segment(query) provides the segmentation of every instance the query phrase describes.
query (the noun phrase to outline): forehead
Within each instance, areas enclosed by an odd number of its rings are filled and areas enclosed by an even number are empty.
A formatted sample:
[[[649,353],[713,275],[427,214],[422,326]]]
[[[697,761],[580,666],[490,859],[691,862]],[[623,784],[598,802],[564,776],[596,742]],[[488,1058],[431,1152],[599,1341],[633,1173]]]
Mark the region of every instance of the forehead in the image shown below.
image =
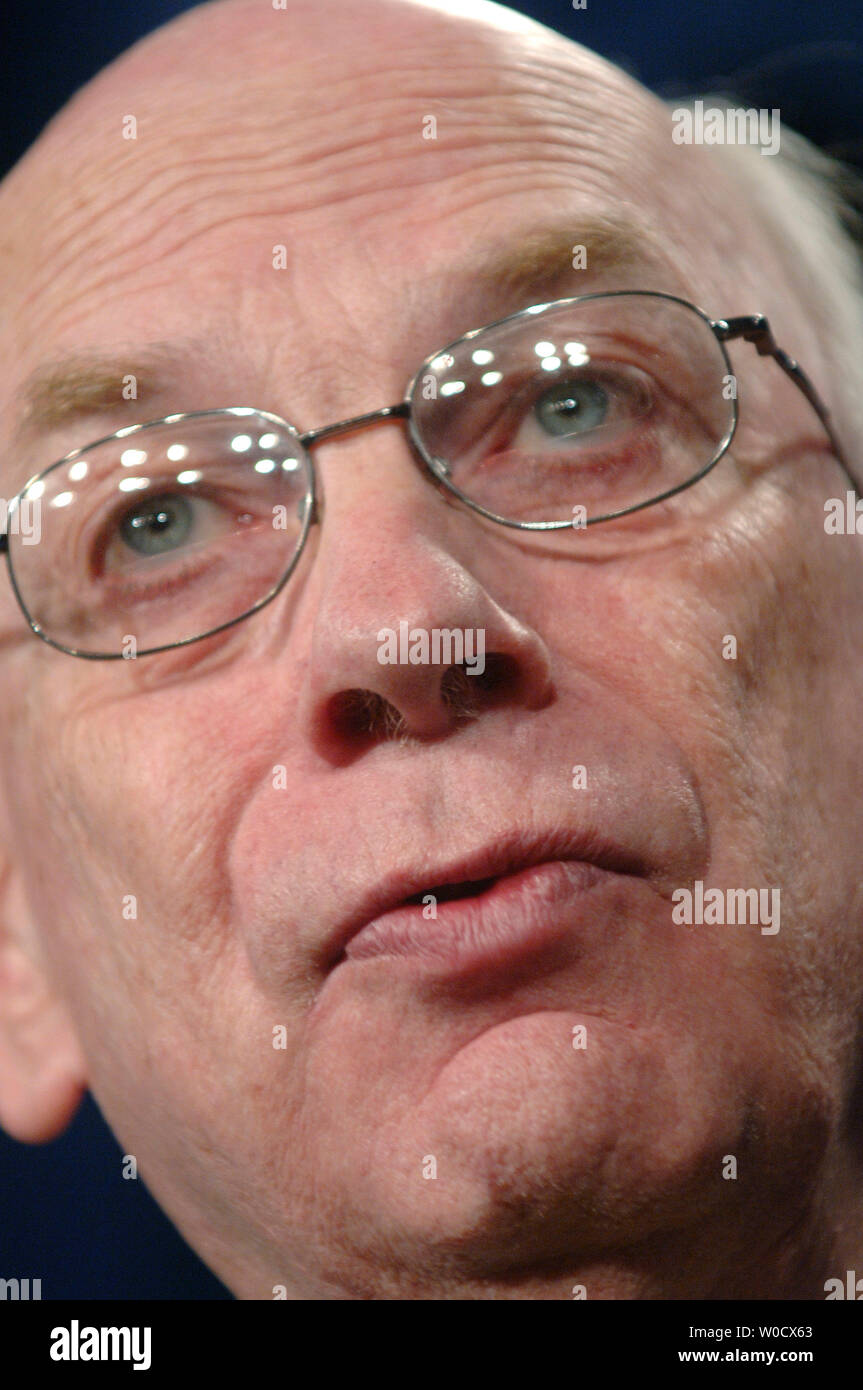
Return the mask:
[[[499,268],[503,287],[512,269],[512,297],[492,312],[515,311],[519,277],[541,243],[547,261],[560,243],[561,295],[594,287],[572,268],[572,247],[588,227],[599,263],[588,272],[616,267],[626,284],[636,283],[635,258],[614,253],[615,228],[622,219],[642,230],[646,247],[638,285],[709,296],[746,237],[722,177],[693,150],[672,144],[668,114],[647,92],[589,53],[531,26],[510,32],[396,4],[371,7],[399,17],[397,40],[382,31],[359,52],[350,24],[301,32],[274,24],[285,16],[228,4],[201,52],[167,30],[154,45],[105,75],[67,112],[0,193],[5,226],[4,273],[13,286],[0,352],[8,389],[63,352],[142,341],[211,336],[254,370],[276,351],[290,360],[292,337],[300,354],[346,327],[353,342],[376,338],[397,312],[409,333],[432,306],[456,305],[456,313],[428,329],[450,337],[476,324],[456,315],[472,285],[469,266]],[[135,139],[123,138],[127,116],[135,115]]]

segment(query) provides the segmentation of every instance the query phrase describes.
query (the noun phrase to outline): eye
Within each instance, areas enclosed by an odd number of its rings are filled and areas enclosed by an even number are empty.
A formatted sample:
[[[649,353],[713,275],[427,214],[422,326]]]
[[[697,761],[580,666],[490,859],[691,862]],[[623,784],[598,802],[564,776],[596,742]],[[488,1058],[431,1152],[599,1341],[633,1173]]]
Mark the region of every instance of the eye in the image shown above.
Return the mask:
[[[159,555],[177,548],[187,542],[194,529],[194,510],[187,496],[164,494],[143,499],[139,504],[124,515],[119,525],[119,537],[126,546],[138,555],[147,556]]]
[[[609,395],[601,385],[588,379],[561,381],[541,396],[534,407],[534,414],[539,424],[548,434],[559,437],[582,433],[599,427],[607,421],[610,409]]]
[[[250,509],[248,497],[239,495],[236,487],[212,486],[205,491],[172,490],[164,484],[134,499],[128,499],[102,522],[98,534],[89,544],[94,574],[106,578],[110,576],[164,577],[179,564],[207,565],[229,545],[272,519],[264,511]]]
[[[667,393],[655,379],[630,362],[595,362],[585,371],[561,371],[550,379],[549,372],[504,375],[492,389],[475,390],[454,405],[447,402],[447,448],[465,460],[482,466],[507,454],[511,463],[520,454],[572,462],[602,455],[608,461],[641,438],[668,403]]]

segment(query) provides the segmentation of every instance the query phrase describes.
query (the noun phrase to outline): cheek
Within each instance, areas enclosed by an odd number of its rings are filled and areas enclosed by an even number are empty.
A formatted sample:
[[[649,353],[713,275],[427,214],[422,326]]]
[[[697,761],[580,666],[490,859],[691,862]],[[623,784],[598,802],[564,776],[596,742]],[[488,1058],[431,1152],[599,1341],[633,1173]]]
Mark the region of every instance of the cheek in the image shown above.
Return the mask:
[[[271,732],[256,726],[253,690],[225,675],[162,691],[107,700],[91,686],[46,716],[35,699],[17,722],[2,769],[7,803],[15,807],[12,852],[40,927],[51,944],[53,966],[82,1011],[126,1011],[127,1017],[193,1006],[214,987],[207,983],[217,962],[231,947],[231,899],[225,875],[228,844],[243,806],[266,764]],[[245,720],[236,719],[237,709],[251,711]],[[118,687],[112,671],[103,682]]]
[[[719,516],[685,542],[603,565],[547,563],[529,595],[534,611],[520,615],[535,625],[572,681],[594,680],[662,730],[695,770],[708,822],[714,872],[727,874],[730,886],[779,886],[788,923],[774,950],[777,970],[823,968],[826,980],[846,993],[850,986],[837,967],[836,923],[843,915],[857,921],[859,787],[863,778],[863,744],[856,694],[863,686],[863,542],[825,534],[823,500],[842,488],[836,465],[806,457],[759,479]]]
[[[228,847],[244,804],[274,760],[268,747],[276,732],[254,723],[259,682],[237,685],[225,680],[111,703],[76,700],[76,711],[57,712],[49,722],[55,733],[51,748],[38,751],[43,719],[21,724],[2,768],[7,793],[17,798],[15,853],[58,987],[68,1002],[89,1065],[91,1089],[128,1152],[144,1153],[169,1189],[172,1166],[197,1169],[202,1153],[216,1169],[236,1140],[237,1124],[252,1145],[259,1128],[274,1063],[295,1056],[297,1038],[289,1015],[263,1004],[234,928],[232,899],[225,876]],[[274,1053],[273,1026],[287,1025],[287,1047]],[[280,1104],[290,1106],[289,1087],[283,1087]],[[242,723],[235,718],[238,708],[251,712]]]
[[[842,481],[835,466],[807,457],[756,480],[716,515],[692,526],[682,538],[632,556],[623,553],[606,564],[550,562],[537,572],[528,615],[554,652],[559,667],[600,680],[653,718],[698,766],[706,800],[726,781],[748,800],[792,770],[810,777],[810,789],[842,769],[833,725],[821,727],[821,715],[844,711],[863,671],[863,545],[852,538],[825,536],[823,498]],[[837,753],[825,764],[824,743]],[[823,496],[812,482],[823,479]]]
[[[670,653],[683,642],[700,661],[686,660],[693,673],[689,699],[675,699],[682,739],[690,736],[693,721],[687,710],[698,709],[699,739],[689,750],[698,769],[711,828],[713,866],[736,885],[770,884],[781,892],[781,934],[754,943],[782,993],[788,1015],[811,1039],[820,1038],[828,1056],[844,1050],[844,1018],[859,1011],[863,958],[859,861],[859,790],[863,777],[863,734],[858,707],[863,678],[863,545],[853,537],[831,537],[824,532],[824,498],[841,491],[841,476],[833,465],[808,457],[760,482],[728,526],[709,535],[676,580],[678,592],[693,595],[687,605],[654,605],[655,612],[674,616],[665,623]],[[730,636],[735,640],[726,659],[723,647]]]
[[[862,742],[843,714],[863,678],[863,547],[852,538],[826,536],[824,529],[823,496],[811,486],[810,477],[823,477],[825,489],[836,485],[836,470],[807,458],[760,480],[722,531],[707,535],[700,551],[692,556],[688,589],[698,586],[695,607],[711,640],[704,660],[719,680],[718,714],[737,747],[748,794],[758,799],[763,790],[773,791],[785,810],[799,812],[834,798],[846,781],[849,764],[859,771]],[[681,629],[692,630],[695,624],[679,613]]]

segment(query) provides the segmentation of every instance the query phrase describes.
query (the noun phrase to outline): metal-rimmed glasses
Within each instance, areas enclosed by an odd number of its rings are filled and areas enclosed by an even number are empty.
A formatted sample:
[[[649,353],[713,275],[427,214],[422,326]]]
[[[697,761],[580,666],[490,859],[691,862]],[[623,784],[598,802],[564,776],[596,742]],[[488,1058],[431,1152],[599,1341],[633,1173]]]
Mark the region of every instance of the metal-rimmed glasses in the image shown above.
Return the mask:
[[[727,452],[738,424],[737,389],[725,342],[742,338],[777,362],[816,410],[842,468],[851,476],[824,406],[798,363],[778,347],[762,314],[714,320],[687,300],[661,292],[631,290],[583,295],[533,306],[466,334],[424,359],[400,403],[303,433],[271,412],[245,407],[193,411],[127,427],[64,456],[29,480],[8,507],[6,532],[0,538],[15,595],[32,632],[59,651],[92,660],[142,656],[199,641],[244,620],[275,598],[294,572],[317,512],[311,445],[385,419],[405,419],[418,465],[429,482],[491,522],[525,531],[571,531],[576,546],[580,530],[651,507],[700,482]]]

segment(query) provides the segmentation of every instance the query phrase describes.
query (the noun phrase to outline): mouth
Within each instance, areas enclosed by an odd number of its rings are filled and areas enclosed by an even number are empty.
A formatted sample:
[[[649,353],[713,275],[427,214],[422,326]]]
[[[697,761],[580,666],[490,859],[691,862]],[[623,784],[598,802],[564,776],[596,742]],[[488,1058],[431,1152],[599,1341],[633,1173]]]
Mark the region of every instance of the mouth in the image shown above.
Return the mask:
[[[496,883],[500,881],[500,876],[454,883],[443,883],[429,889],[425,892],[420,892],[412,895],[405,899],[405,906],[422,906],[425,899],[430,893],[438,903],[453,901],[463,898],[474,898],[482,896]]]
[[[589,896],[605,885],[620,881],[622,876],[644,878],[647,870],[642,860],[616,846],[561,841],[558,837],[546,837],[530,846],[501,842],[435,871],[396,874],[373,890],[357,913],[341,926],[330,948],[329,965],[358,964],[387,957],[407,959],[452,974],[469,974],[473,970],[518,964],[526,958],[571,944],[575,922],[583,917]]]

